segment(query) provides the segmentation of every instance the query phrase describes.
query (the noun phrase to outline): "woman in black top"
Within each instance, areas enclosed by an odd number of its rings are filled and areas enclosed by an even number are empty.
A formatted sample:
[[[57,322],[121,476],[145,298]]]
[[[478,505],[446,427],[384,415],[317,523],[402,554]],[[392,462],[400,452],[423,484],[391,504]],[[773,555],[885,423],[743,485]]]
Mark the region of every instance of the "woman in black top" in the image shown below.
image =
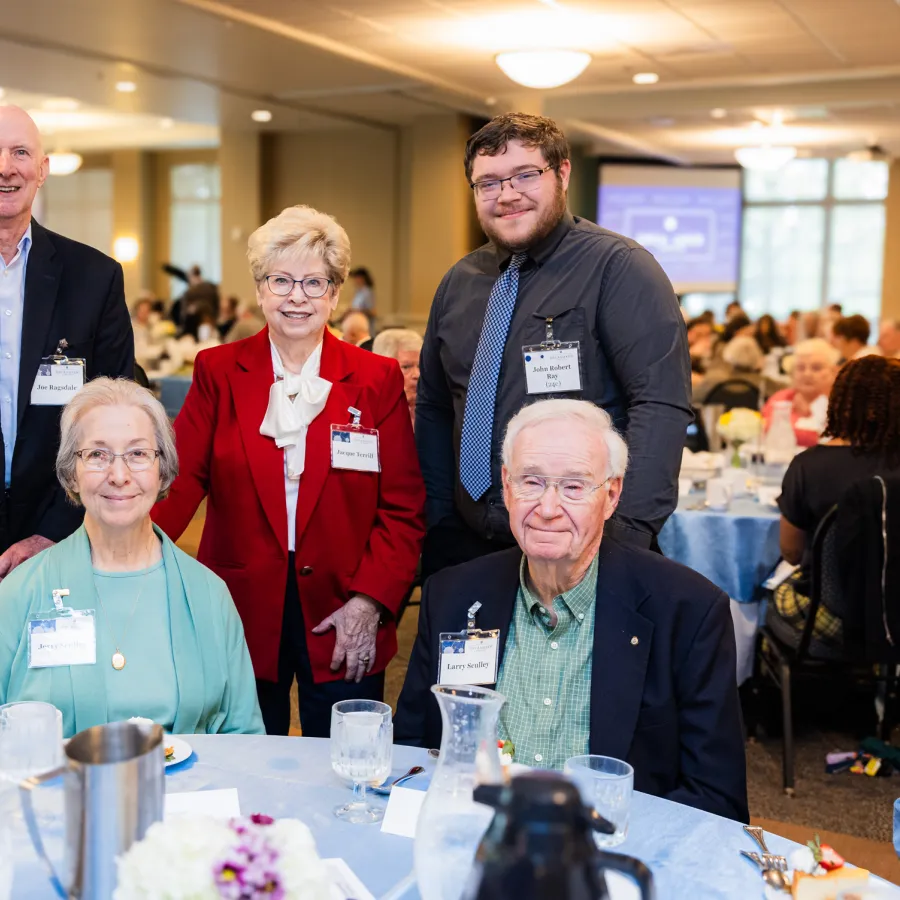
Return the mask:
[[[813,536],[820,521],[854,483],[863,479],[900,472],[900,360],[869,356],[846,363],[840,370],[830,393],[827,424],[822,443],[800,453],[792,462],[785,476],[780,497],[780,546],[784,560],[802,567],[775,591],[774,610],[770,608],[769,623],[779,635],[786,636],[786,625],[798,636],[805,624],[808,607],[810,551]],[[813,636],[824,645],[840,646],[841,620],[823,606],[817,613]]]

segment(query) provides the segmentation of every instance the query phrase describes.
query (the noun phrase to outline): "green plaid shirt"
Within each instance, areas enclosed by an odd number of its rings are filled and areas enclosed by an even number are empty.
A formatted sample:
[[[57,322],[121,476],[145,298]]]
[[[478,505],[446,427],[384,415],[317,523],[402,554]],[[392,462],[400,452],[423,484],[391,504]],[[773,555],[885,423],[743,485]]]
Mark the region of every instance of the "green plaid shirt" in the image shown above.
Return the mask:
[[[526,583],[526,561],[524,555],[520,567],[520,584],[496,689],[507,698],[501,711],[499,733],[501,740],[511,740],[515,748],[514,761],[525,765],[560,770],[569,757],[588,753],[590,722],[590,697],[598,557],[594,558],[583,580],[572,589],[554,598],[554,609],[559,619],[555,628],[549,627],[549,617],[538,596],[531,592]]]

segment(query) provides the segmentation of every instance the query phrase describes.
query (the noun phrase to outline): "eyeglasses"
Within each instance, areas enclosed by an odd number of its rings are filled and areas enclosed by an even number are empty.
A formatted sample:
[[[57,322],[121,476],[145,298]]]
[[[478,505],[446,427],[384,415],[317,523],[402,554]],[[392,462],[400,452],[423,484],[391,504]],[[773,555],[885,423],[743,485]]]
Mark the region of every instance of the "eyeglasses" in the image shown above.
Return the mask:
[[[160,450],[145,448],[135,448],[122,454],[115,454],[108,450],[99,448],[93,448],[75,451],[75,455],[80,458],[85,468],[90,471],[105,471],[109,469],[116,458],[122,458],[130,471],[136,472],[149,470],[160,455]]]
[[[479,181],[471,183],[471,187],[479,199],[494,199],[500,196],[505,182],[509,182],[513,190],[521,194],[536,189],[543,174],[556,167],[548,165],[542,169],[529,170],[504,179]]]
[[[513,493],[517,499],[528,501],[537,501],[542,499],[548,487],[553,486],[561,498],[570,503],[578,503],[587,501],[598,490],[609,482],[609,478],[598,485],[589,479],[577,477],[552,478],[548,476],[535,474],[508,475],[508,480],[512,487]]]
[[[299,284],[304,295],[310,299],[318,299],[325,295],[330,285],[334,283],[331,279],[313,276],[305,279],[296,280],[283,275],[266,275],[265,279],[271,293],[277,296],[287,296],[291,294],[295,284]]]

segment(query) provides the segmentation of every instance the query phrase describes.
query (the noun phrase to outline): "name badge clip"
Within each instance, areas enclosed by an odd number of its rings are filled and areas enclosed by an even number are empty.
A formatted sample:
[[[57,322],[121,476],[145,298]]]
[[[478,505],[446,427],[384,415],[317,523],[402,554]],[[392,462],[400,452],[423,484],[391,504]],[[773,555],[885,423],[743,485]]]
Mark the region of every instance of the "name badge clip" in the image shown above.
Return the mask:
[[[352,418],[351,425],[356,428],[360,427],[361,411],[351,406],[347,408]]]
[[[62,589],[53,589],[51,592],[53,602],[56,611],[61,612],[65,609],[61,598],[69,596],[70,592],[66,587]]]
[[[475,621],[476,615],[482,606],[480,602],[476,601],[467,611],[467,632],[471,634],[477,631]]]

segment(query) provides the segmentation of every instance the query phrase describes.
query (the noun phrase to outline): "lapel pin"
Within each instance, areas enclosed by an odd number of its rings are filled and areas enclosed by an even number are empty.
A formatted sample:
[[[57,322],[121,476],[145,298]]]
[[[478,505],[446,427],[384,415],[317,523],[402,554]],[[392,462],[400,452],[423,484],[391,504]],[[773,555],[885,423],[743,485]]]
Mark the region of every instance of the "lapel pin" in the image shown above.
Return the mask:
[[[639,644],[639,640],[637,636],[633,636],[631,639],[631,644],[632,646],[636,646]]]

